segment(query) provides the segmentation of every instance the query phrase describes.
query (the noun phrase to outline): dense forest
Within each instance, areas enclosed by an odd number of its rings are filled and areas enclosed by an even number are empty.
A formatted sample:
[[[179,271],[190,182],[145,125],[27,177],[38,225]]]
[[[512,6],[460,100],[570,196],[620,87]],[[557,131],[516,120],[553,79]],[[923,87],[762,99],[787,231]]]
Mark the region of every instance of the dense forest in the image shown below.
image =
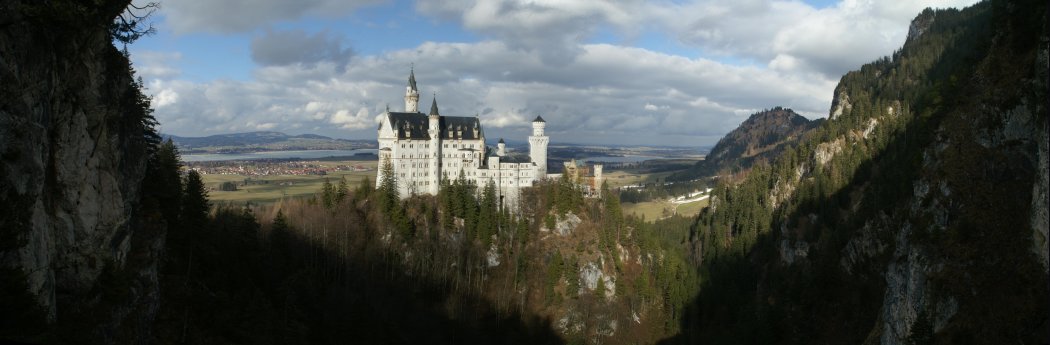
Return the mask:
[[[478,188],[462,180],[445,181],[438,196],[418,196],[401,201],[396,195],[396,179],[387,179],[377,189],[367,181],[351,188],[344,180],[326,183],[315,198],[284,201],[274,205],[210,208],[199,174],[191,170],[183,181],[178,178],[177,149],[169,142],[162,145],[150,168],[158,168],[147,180],[148,188],[169,228],[166,254],[161,276],[162,297],[155,331],[159,342],[220,343],[340,343],[350,339],[366,342],[405,343],[453,341],[473,343],[648,343],[677,332],[679,314],[695,291],[696,280],[684,256],[689,219],[675,217],[653,225],[622,216],[615,193],[604,199],[585,199],[576,184],[564,179],[539,185],[526,194],[519,211],[499,206],[493,185]],[[183,185],[181,195],[169,187]]]
[[[668,342],[735,343],[899,343],[924,344],[995,343],[1046,343],[1048,295],[1045,238],[1047,108],[1045,104],[1047,69],[1046,2],[990,1],[962,10],[926,10],[916,18],[904,48],[841,78],[830,118],[772,162],[755,166],[743,181],[727,181],[715,189],[710,207],[701,214],[692,235],[692,258],[699,266],[702,285],[682,325],[685,332]]]

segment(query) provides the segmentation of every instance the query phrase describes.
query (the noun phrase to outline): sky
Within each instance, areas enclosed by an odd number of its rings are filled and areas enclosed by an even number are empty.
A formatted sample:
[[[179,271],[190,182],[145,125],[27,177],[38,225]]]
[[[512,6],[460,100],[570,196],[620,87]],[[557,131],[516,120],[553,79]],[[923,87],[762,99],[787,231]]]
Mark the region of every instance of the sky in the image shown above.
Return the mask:
[[[488,140],[526,141],[533,117],[543,116],[552,144],[709,146],[756,112],[782,105],[812,119],[827,116],[835,87],[842,75],[882,56],[890,55],[904,43],[910,21],[924,8],[966,7],[975,0],[670,0],[576,1],[554,0],[225,0],[168,0],[150,17],[156,32],[127,46],[137,73],[144,81],[163,134],[195,136],[266,130],[297,134],[311,133],[346,139],[375,139],[378,121],[385,110],[403,111],[408,71],[414,69],[421,95],[420,108],[426,111],[435,96],[442,115],[480,117]]]

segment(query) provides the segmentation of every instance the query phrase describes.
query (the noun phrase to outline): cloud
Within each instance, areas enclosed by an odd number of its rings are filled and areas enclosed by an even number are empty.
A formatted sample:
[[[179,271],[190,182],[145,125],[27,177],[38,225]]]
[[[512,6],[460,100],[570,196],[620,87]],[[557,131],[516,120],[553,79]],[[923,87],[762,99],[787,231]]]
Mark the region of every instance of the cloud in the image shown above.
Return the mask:
[[[273,130],[288,131],[317,128],[320,134],[342,137],[373,138],[377,116],[389,105],[392,110],[402,110],[407,66],[413,62],[424,106],[436,92],[443,115],[479,116],[489,137],[526,138],[532,118],[541,114],[548,122],[548,131],[556,142],[623,142],[630,139],[633,143],[691,145],[706,144],[733,128],[754,111],[782,104],[808,114],[826,113],[835,81],[793,75],[757,67],[728,65],[705,59],[691,59],[642,49],[603,44],[580,45],[578,58],[563,65],[544,64],[540,52],[524,53],[496,40],[476,43],[426,43],[414,48],[355,58],[347,63],[344,73],[315,79],[315,70],[296,65],[259,67],[253,80],[199,82],[157,80],[149,85],[158,100],[162,94],[178,94],[176,100],[156,110],[165,133],[201,135],[208,133],[255,130],[262,124]]]
[[[278,0],[178,0],[164,3],[163,11],[167,18],[167,22],[176,33],[204,32],[223,33],[246,32],[278,22],[294,20],[309,16],[337,17],[347,15],[359,8],[384,2],[383,0],[300,0],[296,1]]]
[[[493,39],[498,39],[513,49],[537,54],[546,64],[566,64],[582,52],[578,45],[603,27],[609,27],[627,32],[638,26],[641,18],[636,15],[645,2],[641,1],[568,1],[546,0],[455,0],[451,1],[417,1],[417,13],[460,22],[465,28]]]
[[[354,54],[352,49],[343,46],[343,36],[324,31],[311,34],[301,30],[278,31],[268,30],[263,34],[254,38],[251,43],[251,57],[253,61],[262,66],[277,66],[300,65],[308,67],[312,67],[322,62],[332,63],[337,69],[341,70]]]
[[[178,77],[181,73],[179,69],[173,66],[177,61],[182,60],[182,54],[177,52],[142,51],[135,53],[134,57],[135,61],[135,68],[138,76],[148,79],[169,79]]]
[[[865,63],[890,54],[902,45],[907,34],[908,22],[926,7],[963,7],[973,4],[977,0],[939,0],[890,2],[873,0],[844,0],[832,7],[817,9],[797,1],[739,0],[701,1],[652,7],[651,15],[654,21],[664,23],[664,29],[686,44],[698,47],[715,54],[765,63],[771,68],[787,72],[820,73],[829,78],[834,78]]]
[[[384,109],[401,110],[408,67],[414,62],[424,110],[436,92],[443,115],[479,116],[490,138],[522,139],[528,135],[530,118],[543,115],[553,142],[710,145],[756,111],[784,105],[810,118],[827,116],[833,89],[842,74],[901,47],[910,21],[922,8],[966,5],[974,0],[883,3],[872,0],[847,0],[821,10],[795,0],[625,1],[572,2],[548,0],[417,1],[416,14],[456,23],[484,40],[469,43],[427,42],[411,47],[390,48],[374,55],[354,56],[338,32],[258,31],[251,43],[251,57],[258,65],[249,80],[178,81],[178,69],[165,70],[176,59],[136,59],[136,67],[146,70],[163,132],[186,135],[266,129],[294,132],[306,131],[338,137],[374,139],[375,124]],[[375,1],[345,1],[312,0],[293,3],[268,0],[248,7],[246,0],[223,2],[185,0],[170,5],[169,24],[184,31],[245,32],[308,16],[341,16]],[[587,43],[610,32],[629,38],[645,32],[700,51],[702,56],[685,56],[611,43]],[[247,7],[243,13],[222,17],[240,7]]]
[[[417,13],[460,23],[465,29],[505,43],[512,49],[537,53],[545,64],[566,64],[583,53],[580,45],[599,32],[616,32],[627,40],[646,31],[670,37],[683,45],[700,48],[707,54],[746,62],[750,61],[785,71],[823,74],[828,78],[835,78],[860,65],[891,53],[902,45],[907,31],[907,23],[925,7],[962,7],[972,4],[977,0],[938,0],[889,2],[873,0],[843,0],[834,6],[819,9],[797,0],[720,0],[647,2],[641,1],[481,0],[457,0],[453,1],[418,1]]]

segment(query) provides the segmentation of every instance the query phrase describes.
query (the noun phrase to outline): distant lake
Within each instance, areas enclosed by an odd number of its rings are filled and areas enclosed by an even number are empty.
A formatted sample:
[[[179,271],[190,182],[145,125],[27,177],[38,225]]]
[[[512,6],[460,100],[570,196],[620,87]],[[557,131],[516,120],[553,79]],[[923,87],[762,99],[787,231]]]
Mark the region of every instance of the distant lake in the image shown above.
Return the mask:
[[[182,160],[188,162],[218,161],[235,160],[253,160],[276,159],[289,159],[293,158],[308,159],[314,159],[332,157],[346,157],[353,156],[357,154],[377,154],[377,149],[356,149],[352,150],[306,150],[284,151],[272,151],[249,153],[211,154],[187,154],[181,156]]]
[[[597,162],[620,163],[634,163],[657,159],[665,159],[665,157],[654,156],[636,155],[626,155],[624,156],[603,156],[587,157],[579,160],[586,162]]]

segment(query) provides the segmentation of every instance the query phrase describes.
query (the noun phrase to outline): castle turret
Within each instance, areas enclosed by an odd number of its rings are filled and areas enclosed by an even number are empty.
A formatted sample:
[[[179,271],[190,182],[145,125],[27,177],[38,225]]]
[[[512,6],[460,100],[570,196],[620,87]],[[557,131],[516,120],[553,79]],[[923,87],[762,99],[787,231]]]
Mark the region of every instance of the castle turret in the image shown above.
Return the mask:
[[[549,138],[544,133],[546,123],[542,117],[537,116],[532,123],[533,131],[532,136],[529,137],[530,151],[530,158],[537,168],[536,179],[542,179],[546,178],[547,168],[547,147],[549,143]]]
[[[419,95],[414,74],[414,67],[410,72],[410,74],[407,87],[406,86],[405,103],[405,112],[419,112],[418,107]]]
[[[426,188],[432,195],[437,195],[441,179],[440,175],[441,171],[441,151],[440,128],[440,116],[436,102],[436,95],[434,96],[430,113],[428,117],[429,153],[427,161],[428,167],[428,173],[427,180],[429,184]]]
[[[505,147],[505,143],[503,139],[501,137],[497,145],[497,150],[496,155],[502,157],[506,155]]]

